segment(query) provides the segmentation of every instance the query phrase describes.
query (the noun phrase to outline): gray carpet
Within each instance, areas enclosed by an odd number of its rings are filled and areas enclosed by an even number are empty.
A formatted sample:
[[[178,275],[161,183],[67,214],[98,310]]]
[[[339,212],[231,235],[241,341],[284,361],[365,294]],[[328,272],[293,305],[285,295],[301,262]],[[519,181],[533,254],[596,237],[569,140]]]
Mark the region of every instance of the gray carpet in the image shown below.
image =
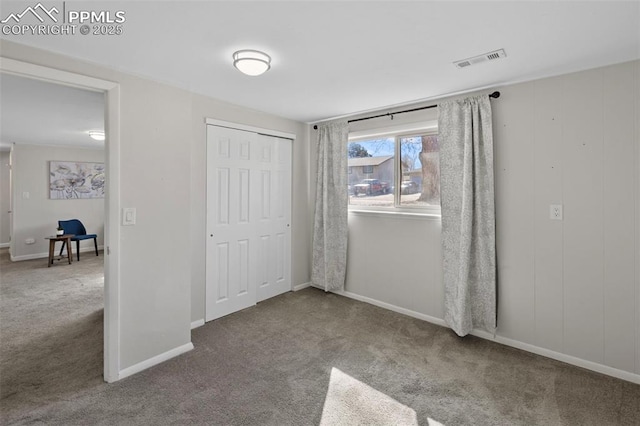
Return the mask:
[[[60,263],[48,269],[45,260],[10,263],[4,250],[0,252],[0,331],[2,340],[0,354],[2,424],[93,425],[209,424],[218,425],[319,425],[332,366],[415,410],[420,425],[428,425],[428,417],[446,425],[640,425],[640,386],[472,337],[460,339],[450,330],[366,304],[312,289],[282,295],[192,331],[195,350],[115,384],[102,383],[102,292],[101,269],[102,255],[98,258],[87,253],[71,265]]]

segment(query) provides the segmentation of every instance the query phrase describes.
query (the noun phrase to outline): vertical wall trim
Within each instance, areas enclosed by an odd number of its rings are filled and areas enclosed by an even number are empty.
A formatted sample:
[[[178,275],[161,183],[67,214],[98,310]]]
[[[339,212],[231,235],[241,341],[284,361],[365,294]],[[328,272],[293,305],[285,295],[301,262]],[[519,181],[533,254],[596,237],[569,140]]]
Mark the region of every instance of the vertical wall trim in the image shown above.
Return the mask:
[[[113,382],[120,379],[121,359],[121,335],[120,331],[121,322],[120,285],[121,281],[120,258],[120,227],[119,221],[121,204],[120,199],[120,103],[121,96],[119,84],[113,84],[106,93],[105,127],[107,138],[107,145],[106,160],[108,177],[107,182],[108,198],[106,199],[105,230],[105,274],[104,347],[104,381]]]
[[[635,122],[634,126],[635,146],[635,195],[636,199],[635,208],[635,266],[635,295],[636,299],[635,314],[636,331],[635,334],[636,345],[635,372],[640,375],[640,120],[638,116],[640,113],[640,60],[635,63],[636,72],[634,74],[634,93],[636,94],[635,103]]]
[[[561,321],[562,353],[566,353],[566,312],[565,308],[566,304],[565,267],[564,259],[565,249],[565,233],[564,220],[561,226],[561,248],[560,255],[562,256],[560,282],[561,282],[562,293],[561,314]],[[565,144],[565,115],[564,101],[566,98],[565,77],[561,77],[561,88],[562,92],[560,112],[562,115],[561,120],[560,131],[561,143]],[[565,148],[561,148],[559,157],[558,155],[561,171],[559,176],[560,182],[561,204],[565,204],[564,184],[565,162],[562,153]]]
[[[606,260],[606,249],[605,240],[606,222],[603,210],[603,219],[601,223],[602,231],[602,238],[601,243],[603,264],[601,281],[602,280],[603,285],[601,290],[603,315],[602,328],[602,333],[604,341],[602,348],[602,355],[603,365],[607,360],[606,352],[607,332],[606,328],[607,320],[606,297],[606,273],[607,269]],[[607,172],[606,167],[604,153],[604,143],[605,135],[604,126],[603,129],[600,140],[601,146],[601,152],[600,161],[603,173],[602,174],[602,199],[604,203],[606,190],[605,184],[607,180],[606,177]],[[600,103],[604,106],[606,93],[605,88],[605,74],[604,69],[600,71],[601,86]],[[601,113],[601,120],[604,125],[606,125],[605,120],[606,114],[603,106]],[[604,210],[604,204],[599,207]]]
[[[534,177],[532,180],[532,189],[531,196],[532,200],[531,205],[533,206],[534,216],[531,224],[533,239],[533,259],[532,263],[533,279],[533,304],[533,333],[531,341],[537,343],[538,339],[538,329],[537,296],[538,286],[536,265],[537,265],[536,247],[538,246],[537,222],[535,219],[536,195],[537,194],[536,189],[537,188],[535,176],[536,172],[536,163],[537,159],[536,152],[538,148],[537,142],[539,133],[537,124],[538,110],[537,94],[538,92],[538,81],[533,81],[533,92],[530,100],[533,106],[532,122],[533,122],[532,130],[533,136],[533,147],[532,151],[533,155],[533,171]]]

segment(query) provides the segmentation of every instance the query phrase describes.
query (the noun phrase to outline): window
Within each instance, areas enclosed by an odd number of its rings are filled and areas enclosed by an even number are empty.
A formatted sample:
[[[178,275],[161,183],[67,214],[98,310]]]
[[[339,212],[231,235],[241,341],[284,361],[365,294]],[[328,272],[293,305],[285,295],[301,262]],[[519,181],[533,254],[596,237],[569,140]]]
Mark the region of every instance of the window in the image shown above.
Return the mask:
[[[351,209],[374,209],[389,210],[408,209],[439,210],[440,201],[439,146],[437,134],[433,132],[426,132],[422,134],[398,135],[377,139],[368,139],[352,140],[348,143],[349,189],[349,203]]]
[[[414,206],[423,207],[440,205],[440,192],[439,147],[437,135],[424,135],[404,137],[399,138],[401,160],[400,165],[400,206]]]
[[[353,172],[349,177],[350,205],[376,207],[394,207],[394,195],[393,191],[395,178],[395,167],[394,163],[395,153],[395,138],[383,138],[385,139],[365,140],[348,143],[348,165],[353,168]]]

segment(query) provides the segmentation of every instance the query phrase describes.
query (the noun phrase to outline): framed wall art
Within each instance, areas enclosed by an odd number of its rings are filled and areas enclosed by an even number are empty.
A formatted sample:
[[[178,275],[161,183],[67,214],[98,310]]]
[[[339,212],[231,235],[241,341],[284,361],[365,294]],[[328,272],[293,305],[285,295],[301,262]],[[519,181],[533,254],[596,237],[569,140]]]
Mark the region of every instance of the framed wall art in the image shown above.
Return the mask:
[[[50,161],[49,178],[50,199],[83,199],[104,198],[105,192],[105,167],[103,163],[65,161]]]

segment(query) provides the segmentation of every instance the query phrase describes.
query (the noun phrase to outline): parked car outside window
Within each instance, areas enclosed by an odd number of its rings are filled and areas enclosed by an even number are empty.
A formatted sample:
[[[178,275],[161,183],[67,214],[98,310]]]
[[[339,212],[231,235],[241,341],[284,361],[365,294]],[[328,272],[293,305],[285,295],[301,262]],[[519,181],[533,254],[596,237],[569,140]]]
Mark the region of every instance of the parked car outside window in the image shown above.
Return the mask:
[[[403,181],[401,185],[401,194],[413,194],[418,192],[419,190],[417,183],[416,183],[412,181]]]

